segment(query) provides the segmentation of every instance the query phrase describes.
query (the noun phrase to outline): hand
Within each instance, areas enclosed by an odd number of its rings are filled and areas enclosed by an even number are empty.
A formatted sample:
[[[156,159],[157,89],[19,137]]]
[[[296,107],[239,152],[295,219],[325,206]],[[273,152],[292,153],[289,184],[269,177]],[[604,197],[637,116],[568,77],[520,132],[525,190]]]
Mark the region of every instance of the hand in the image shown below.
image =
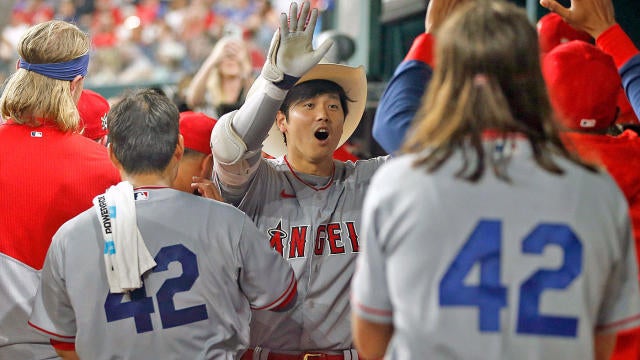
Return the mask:
[[[584,31],[588,33],[595,39],[606,30],[616,24],[613,4],[612,0],[571,0],[571,6],[566,8],[554,0],[540,0],[540,5],[559,15],[570,25],[576,29]]]
[[[313,9],[309,18],[310,5],[309,0],[304,0],[299,14],[297,4],[292,1],[288,18],[283,12],[280,16],[280,25],[272,40],[265,64],[261,73],[264,78],[284,89],[290,89],[298,79],[317,64],[327,52],[334,42],[327,38],[315,51],[312,46],[312,40],[318,14],[318,9]],[[309,17],[308,23],[305,21]]]
[[[460,5],[467,3],[472,0],[431,0],[429,2],[425,19],[425,32],[433,34],[454,11]]]
[[[223,202],[223,199],[218,188],[211,180],[203,178],[195,175],[192,179],[191,188],[195,191],[196,189],[202,197],[219,201]]]

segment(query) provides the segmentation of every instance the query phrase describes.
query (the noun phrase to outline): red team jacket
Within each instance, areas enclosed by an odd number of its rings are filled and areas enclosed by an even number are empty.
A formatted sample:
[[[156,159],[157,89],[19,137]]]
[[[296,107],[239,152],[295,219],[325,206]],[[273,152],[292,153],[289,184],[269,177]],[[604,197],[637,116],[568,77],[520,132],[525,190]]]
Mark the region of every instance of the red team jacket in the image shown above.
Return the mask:
[[[63,223],[92,206],[92,199],[120,181],[120,175],[109,159],[105,147],[76,133],[64,133],[50,122],[38,127],[17,124],[11,121],[0,125],[0,270],[0,333],[7,339],[0,347],[0,358],[44,358],[55,354],[48,338],[38,334],[26,324],[32,308],[32,298],[36,292],[44,259],[53,235]]]

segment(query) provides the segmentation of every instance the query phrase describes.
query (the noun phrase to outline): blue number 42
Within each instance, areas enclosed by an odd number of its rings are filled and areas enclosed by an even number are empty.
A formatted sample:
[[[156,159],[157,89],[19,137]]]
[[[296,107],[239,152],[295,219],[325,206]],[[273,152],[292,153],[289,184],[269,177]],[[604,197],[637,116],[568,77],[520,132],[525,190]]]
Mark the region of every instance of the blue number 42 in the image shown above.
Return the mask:
[[[479,330],[483,332],[500,332],[500,309],[507,306],[507,288],[500,284],[501,232],[501,222],[496,220],[482,220],[477,225],[468,239],[454,259],[439,283],[439,302],[441,306],[477,306],[479,313]],[[575,337],[577,333],[578,319],[574,317],[550,316],[541,314],[539,310],[540,296],[545,289],[566,289],[582,271],[582,244],[570,227],[564,224],[547,224],[543,223],[535,227],[522,241],[522,252],[529,254],[541,254],[546,246],[551,244],[561,247],[564,253],[564,260],[561,268],[552,270],[540,269],[521,284],[518,308],[517,333],[553,336]],[[464,280],[477,262],[480,267],[480,283],[474,286],[465,284]]]
[[[169,328],[183,325],[207,319],[208,313],[204,304],[194,306],[181,309],[176,309],[174,304],[173,297],[176,293],[190,290],[199,275],[196,255],[183,245],[174,245],[161,248],[155,258],[157,266],[153,269],[153,273],[166,271],[171,262],[179,262],[182,267],[183,274],[176,278],[166,279],[156,294],[162,327]],[[124,301],[124,294],[108,293],[104,306],[107,322],[115,321],[133,317],[137,333],[152,331],[153,327],[150,314],[155,312],[153,298],[147,296],[144,286],[129,293],[130,301]]]

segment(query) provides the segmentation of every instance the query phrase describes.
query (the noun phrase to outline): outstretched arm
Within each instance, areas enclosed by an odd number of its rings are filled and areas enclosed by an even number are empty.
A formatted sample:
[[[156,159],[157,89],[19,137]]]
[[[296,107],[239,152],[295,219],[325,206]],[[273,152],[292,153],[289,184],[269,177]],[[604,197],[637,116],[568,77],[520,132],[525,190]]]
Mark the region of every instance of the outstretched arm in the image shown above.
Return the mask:
[[[541,0],[540,5],[558,14],[573,27],[586,32],[596,39],[596,45],[606,53],[612,56],[619,70],[627,97],[637,116],[640,116],[640,52],[615,19],[614,7],[612,0],[572,0],[570,8],[565,7],[554,0]]]
[[[388,153],[392,154],[400,148],[413,119],[420,106],[421,100],[431,79],[434,62],[433,52],[434,42],[433,36],[444,21],[462,4],[471,0],[433,0],[429,2],[425,20],[425,33],[421,34],[415,39],[411,48],[402,63],[397,67],[395,72],[380,100],[374,119],[373,130],[373,137],[383,148]]]
[[[261,156],[261,146],[275,120],[277,112],[289,89],[294,86],[298,79],[317,64],[333,43],[329,40],[325,41],[316,51],[312,46],[312,40],[318,14],[317,9],[310,10],[309,0],[304,0],[300,13],[295,2],[291,4],[289,15],[281,14],[279,27],[272,40],[265,64],[260,75],[253,85],[245,102],[237,112],[230,113],[222,117],[212,133],[211,144],[215,161],[215,172],[222,188],[225,199],[230,195],[236,198],[243,194],[256,171],[258,162]]]

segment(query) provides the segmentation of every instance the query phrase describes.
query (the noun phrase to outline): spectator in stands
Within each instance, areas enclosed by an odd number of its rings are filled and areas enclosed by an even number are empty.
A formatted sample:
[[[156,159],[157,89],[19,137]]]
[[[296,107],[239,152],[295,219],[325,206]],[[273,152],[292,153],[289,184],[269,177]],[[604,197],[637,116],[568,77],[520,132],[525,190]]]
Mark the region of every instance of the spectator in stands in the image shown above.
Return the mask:
[[[246,95],[253,81],[251,58],[246,45],[242,39],[230,36],[220,39],[213,48],[209,56],[202,65],[191,82],[187,93],[187,103],[191,109],[201,111],[210,116],[218,117],[226,113],[239,108],[244,102]]]

